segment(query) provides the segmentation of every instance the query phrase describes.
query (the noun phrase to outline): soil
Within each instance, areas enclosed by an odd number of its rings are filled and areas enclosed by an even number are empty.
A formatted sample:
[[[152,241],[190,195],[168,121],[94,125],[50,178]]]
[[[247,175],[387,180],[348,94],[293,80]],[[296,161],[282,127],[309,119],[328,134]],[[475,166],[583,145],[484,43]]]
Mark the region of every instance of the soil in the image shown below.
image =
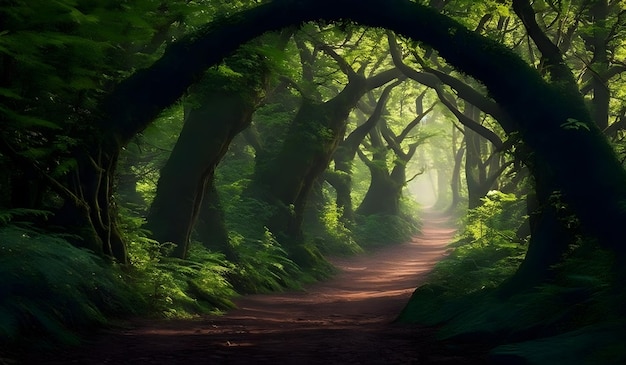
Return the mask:
[[[436,341],[434,329],[393,323],[416,287],[425,282],[427,274],[446,253],[446,247],[455,231],[449,219],[445,216],[429,213],[424,218],[423,232],[408,243],[390,246],[358,256],[331,259],[340,272],[330,280],[310,285],[303,291],[244,296],[235,301],[238,308],[220,316],[209,316],[188,320],[157,320],[139,319],[127,322],[122,326],[94,335],[87,344],[79,349],[59,354],[47,354],[44,360],[35,353],[28,363],[39,364],[296,364],[461,364],[481,363],[479,357],[452,355],[444,343]]]

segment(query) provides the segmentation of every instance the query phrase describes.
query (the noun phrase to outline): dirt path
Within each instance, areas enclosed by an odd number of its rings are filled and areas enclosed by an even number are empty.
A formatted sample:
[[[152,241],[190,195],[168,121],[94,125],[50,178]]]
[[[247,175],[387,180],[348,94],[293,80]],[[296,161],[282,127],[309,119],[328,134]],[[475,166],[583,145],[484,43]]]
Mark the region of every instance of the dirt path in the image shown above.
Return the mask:
[[[238,308],[223,316],[210,316],[195,320],[153,321],[135,321],[125,330],[118,330],[100,337],[84,352],[74,353],[68,358],[50,359],[52,363],[79,364],[353,364],[449,364],[461,362],[429,347],[433,334],[427,330],[390,323],[404,306],[415,287],[424,281],[424,276],[445,253],[445,246],[455,232],[447,218],[430,213],[425,216],[422,234],[409,243],[385,248],[375,252],[355,257],[331,260],[342,271],[331,280],[307,287],[307,291],[245,296],[236,301]]]

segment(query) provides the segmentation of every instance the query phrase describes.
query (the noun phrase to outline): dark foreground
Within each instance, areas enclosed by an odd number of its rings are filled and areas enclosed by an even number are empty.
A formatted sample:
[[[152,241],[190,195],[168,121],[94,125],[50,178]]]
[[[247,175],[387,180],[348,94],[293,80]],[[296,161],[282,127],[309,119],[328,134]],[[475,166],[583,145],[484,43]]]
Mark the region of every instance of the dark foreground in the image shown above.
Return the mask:
[[[81,349],[32,354],[19,362],[32,364],[299,364],[482,364],[480,350],[473,354],[455,355],[451,348],[435,340],[434,330],[392,323],[395,317],[403,307],[413,290],[425,280],[425,276],[435,263],[445,255],[446,246],[454,232],[447,218],[431,215],[425,217],[423,233],[411,242],[357,257],[333,260],[341,272],[331,280],[308,287],[306,291],[246,296],[236,301],[238,308],[223,316],[208,316],[191,320],[138,320],[127,322],[120,327],[96,334]]]

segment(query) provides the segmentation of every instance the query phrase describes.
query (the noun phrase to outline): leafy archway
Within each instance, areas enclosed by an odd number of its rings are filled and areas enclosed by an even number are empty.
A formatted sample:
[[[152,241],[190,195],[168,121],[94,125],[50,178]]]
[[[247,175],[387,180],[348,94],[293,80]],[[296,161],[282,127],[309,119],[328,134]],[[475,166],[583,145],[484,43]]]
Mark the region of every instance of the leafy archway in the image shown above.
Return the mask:
[[[426,6],[403,0],[384,1],[378,0],[308,1],[283,0],[271,2],[214,22],[169,47],[162,58],[148,68],[138,72],[120,84],[103,105],[104,116],[99,122],[103,137],[91,152],[100,166],[111,172],[119,151],[132,137],[150,124],[161,110],[175,102],[206,68],[218,62],[242,44],[265,32],[309,21],[353,21],[369,26],[386,28],[434,47],[451,65],[482,82],[488,89],[491,96],[511,116],[524,142],[534,152],[534,172],[548,178],[551,188],[562,190],[565,200],[578,214],[585,227],[605,246],[623,253],[616,229],[625,218],[626,176],[608,143],[592,121],[579,92],[572,87],[571,76],[566,72],[559,75],[564,82],[557,83],[546,81],[515,54],[504,46],[471,31],[455,21]],[[90,158],[80,169],[82,181],[96,181],[110,177],[94,167]],[[110,184],[100,183],[90,193],[96,201],[105,201],[110,194]],[[101,215],[96,207],[92,207],[90,215]],[[106,204],[99,203],[100,210],[106,210]],[[108,235],[109,244],[117,242]]]

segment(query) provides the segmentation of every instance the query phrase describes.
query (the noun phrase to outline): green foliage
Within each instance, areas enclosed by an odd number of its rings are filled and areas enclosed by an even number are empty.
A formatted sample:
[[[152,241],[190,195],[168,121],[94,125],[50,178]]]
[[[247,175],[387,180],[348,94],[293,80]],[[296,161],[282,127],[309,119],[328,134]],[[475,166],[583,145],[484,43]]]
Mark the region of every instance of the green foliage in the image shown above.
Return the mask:
[[[0,343],[10,344],[14,342],[23,341],[24,336],[43,336],[53,342],[75,343],[79,338],[71,331],[104,323],[106,316],[131,313],[142,309],[142,299],[125,283],[123,274],[117,267],[104,262],[98,257],[88,251],[76,248],[61,237],[37,232],[9,225],[0,229],[0,325]]]
[[[0,135],[3,151],[1,159],[12,160],[13,174],[18,175],[23,171],[30,173],[29,165],[64,183],[63,178],[77,166],[75,151],[83,145],[95,143],[91,136],[93,121],[99,117],[96,110],[98,103],[115,82],[128,75],[137,67],[142,67],[155,60],[140,51],[153,35],[152,17],[157,11],[159,3],[151,0],[134,0],[115,5],[106,1],[44,0],[4,1],[0,8],[0,68],[3,72],[0,76]],[[38,188],[45,192],[45,183]]]
[[[318,213],[319,215],[316,224],[309,228],[308,234],[312,236],[315,246],[319,249],[322,254],[327,255],[339,254],[340,255],[350,255],[363,252],[363,250],[355,240],[354,235],[350,228],[346,226],[345,222],[342,219],[342,214],[341,210],[337,208],[336,203],[333,201],[325,204],[322,211]]]
[[[15,208],[11,209],[0,209],[0,227],[7,225],[13,221],[17,220],[20,218],[27,218],[31,220],[38,218],[46,218],[50,216],[52,212],[41,210],[36,209],[20,208]]]
[[[230,299],[236,294],[226,277],[233,269],[233,265],[226,260],[223,254],[208,251],[198,243],[192,243],[188,259],[184,260],[168,257],[168,253],[174,248],[172,243],[160,243],[148,238],[146,233],[140,228],[143,223],[142,218],[132,216],[129,211],[122,209],[122,218],[121,225],[128,243],[129,256],[131,264],[130,273],[130,279],[136,292],[144,298],[151,313],[158,313],[167,317],[183,317],[199,313],[207,313],[230,308],[234,306]]]
[[[483,204],[467,213],[463,230],[456,241],[451,244],[454,249],[447,258],[439,263],[432,274],[430,282],[443,287],[447,290],[449,295],[460,296],[496,287],[503,281],[514,273],[525,257],[527,246],[516,243],[516,230],[522,223],[524,219],[525,199],[521,199],[512,194],[507,194],[497,191],[491,191],[483,200]]]
[[[615,263],[613,255],[599,248],[592,242],[588,241],[572,253],[565,261],[553,268],[557,274],[554,280],[531,290],[521,292],[509,297],[499,297],[496,292],[485,291],[466,296],[452,298],[446,297],[442,288],[432,285],[418,289],[411,300],[412,308],[405,309],[404,319],[411,318],[422,323],[441,323],[440,338],[478,338],[498,346],[490,352],[495,357],[524,359],[534,364],[549,364],[555,358],[560,357],[559,363],[574,364],[612,363],[616,359],[623,359],[626,355],[620,340],[624,334],[625,322],[623,303],[624,293],[614,291],[616,280],[611,273]],[[572,349],[563,344],[575,345],[578,356],[572,356]]]
[[[280,291],[286,288],[300,288],[300,284],[304,277],[303,273],[298,265],[288,258],[288,254],[275,239],[271,233],[266,229],[262,238],[257,240],[247,238],[237,233],[232,233],[230,239],[232,244],[238,255],[238,260],[233,270],[229,275],[229,279],[240,292],[249,293],[263,293],[273,291]]]
[[[388,215],[380,214],[365,216],[356,216],[356,225],[353,230],[356,242],[364,248],[378,247],[390,244],[402,243],[410,241],[413,236],[418,233],[421,227],[421,223],[414,215],[416,211],[412,213],[404,212],[399,215]]]
[[[496,242],[501,243],[511,242],[515,240],[516,231],[523,222],[525,218],[524,212],[525,208],[525,199],[516,197],[514,194],[506,194],[495,190],[489,192],[486,197],[481,199],[482,205],[469,211],[464,220],[464,230],[458,243],[468,243],[486,245]]]
[[[524,257],[525,247],[510,242],[510,235],[523,217],[520,200],[512,196],[493,192],[484,201],[484,205],[469,212],[465,227],[449,256],[437,265],[429,278],[429,283],[418,288],[398,318],[399,321],[439,326],[438,336],[443,339],[474,340],[493,347],[490,356],[502,362],[549,364],[558,359],[558,363],[573,364],[611,363],[614,359],[624,359],[626,354],[619,339],[623,337],[625,325],[623,304],[624,294],[614,290],[618,279],[613,275],[615,266],[614,256],[589,240],[576,242],[564,260],[552,268],[554,275],[553,280],[506,297],[498,292],[498,285],[513,274]],[[575,351],[565,346],[575,346]]]
[[[590,127],[586,123],[573,118],[568,118],[566,122],[560,125],[561,128],[568,130],[583,130],[590,131]]]
[[[263,240],[266,230],[262,222],[267,222],[274,213],[279,208],[265,202],[246,196],[241,195],[249,180],[245,179],[236,182],[228,186],[222,187],[223,195],[225,218],[230,231],[236,232],[247,238]],[[249,217],[254,217],[253,221]]]
[[[174,247],[169,243],[161,244],[151,241],[151,247],[142,246],[131,244],[129,248],[131,256],[133,285],[147,301],[150,311],[168,317],[185,317],[201,313],[213,313],[220,310],[232,308],[234,305],[231,300],[235,293],[230,283],[226,280],[226,276],[232,269],[232,265],[226,261],[223,254],[210,252],[198,244],[191,244],[189,259],[183,260],[163,255]]]

